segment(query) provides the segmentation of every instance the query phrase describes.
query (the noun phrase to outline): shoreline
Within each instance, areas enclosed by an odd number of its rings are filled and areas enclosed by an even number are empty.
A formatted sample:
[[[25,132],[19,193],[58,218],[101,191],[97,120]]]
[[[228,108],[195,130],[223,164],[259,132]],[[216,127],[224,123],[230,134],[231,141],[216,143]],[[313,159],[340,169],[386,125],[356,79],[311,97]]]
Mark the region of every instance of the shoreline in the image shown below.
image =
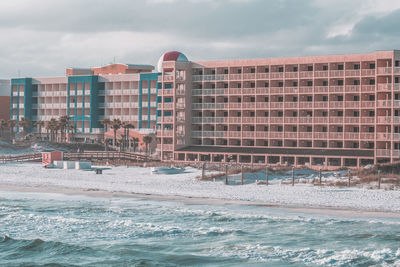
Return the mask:
[[[39,187],[19,186],[6,185],[0,184],[0,191],[27,193],[51,193],[68,195],[73,196],[77,196],[81,195],[90,197],[107,198],[133,198],[160,201],[180,202],[185,204],[194,205],[232,205],[247,206],[264,207],[274,209],[278,209],[293,212],[316,214],[324,215],[359,218],[371,217],[380,218],[400,218],[400,212],[370,210],[366,209],[329,207],[330,206],[302,206],[286,204],[271,204],[263,202],[224,199],[200,197],[173,195],[148,194],[128,192],[115,192],[99,190],[88,190],[76,188]]]

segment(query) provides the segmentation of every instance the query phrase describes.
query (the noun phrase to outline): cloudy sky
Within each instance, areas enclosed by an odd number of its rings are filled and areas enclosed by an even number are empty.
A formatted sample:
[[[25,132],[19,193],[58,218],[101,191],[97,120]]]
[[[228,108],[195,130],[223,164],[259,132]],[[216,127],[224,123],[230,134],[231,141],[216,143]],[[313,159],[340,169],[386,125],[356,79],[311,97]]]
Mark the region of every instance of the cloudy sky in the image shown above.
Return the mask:
[[[183,52],[191,61],[239,58],[249,58],[351,53],[400,48],[400,1],[396,0],[111,0],[0,0],[0,78],[50,76],[63,75],[66,67],[86,67],[97,66],[115,61],[124,63],[155,64],[162,53],[169,50],[177,50]]]

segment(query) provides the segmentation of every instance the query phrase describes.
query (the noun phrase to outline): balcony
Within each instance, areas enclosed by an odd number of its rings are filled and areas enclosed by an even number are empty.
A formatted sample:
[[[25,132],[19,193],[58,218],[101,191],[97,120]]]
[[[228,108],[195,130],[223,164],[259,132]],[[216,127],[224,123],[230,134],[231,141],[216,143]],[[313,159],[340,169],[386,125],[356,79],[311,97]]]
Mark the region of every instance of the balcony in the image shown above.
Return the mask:
[[[231,138],[240,138],[241,136],[241,132],[239,131],[230,131],[229,133],[228,131],[228,136]]]
[[[328,117],[314,117],[314,123],[319,124],[327,124],[328,122]]]
[[[287,94],[297,94],[299,90],[298,87],[285,87],[284,92]]]
[[[268,109],[269,107],[269,103],[267,102],[257,102],[256,104],[256,108],[261,109]]]
[[[375,76],[375,69],[362,69],[361,71],[361,75],[364,76]]]
[[[392,105],[391,100],[379,100],[375,102],[377,103],[377,106],[379,108],[391,108]]]
[[[356,77],[360,76],[360,70],[346,70],[345,72],[346,76],[352,77]]]
[[[313,107],[313,103],[311,102],[300,102],[299,104],[299,108],[304,109],[312,109]]]
[[[284,120],[283,117],[270,117],[270,123],[282,124]]]
[[[313,133],[311,132],[299,132],[298,134],[298,138],[301,139],[312,139],[313,137]]]
[[[253,131],[243,131],[242,133],[242,137],[245,138],[254,138],[255,136],[255,132]]]
[[[285,102],[284,105],[285,108],[288,109],[297,109],[298,107],[298,102]]]
[[[330,123],[338,124],[342,124],[343,122],[343,117],[330,117],[329,120]]]
[[[347,92],[360,92],[360,85],[346,85],[345,90]]]
[[[391,150],[387,149],[377,149],[376,152],[376,156],[383,157],[390,157],[391,155]]]
[[[256,134],[256,138],[268,138],[268,132],[263,132],[257,131]]]
[[[265,87],[260,87],[256,89],[256,94],[260,94],[262,95],[269,94],[269,88]]]
[[[362,117],[361,119],[361,123],[364,124],[374,124],[375,122],[375,117]]]
[[[284,73],[282,72],[273,72],[271,73],[270,74],[270,79],[283,79],[284,75]]]
[[[270,93],[273,94],[283,94],[284,92],[284,88],[282,87],[271,87],[270,89]]]
[[[360,102],[358,101],[346,101],[345,103],[345,107],[348,108],[357,108],[357,110],[360,106]]]
[[[361,91],[364,92],[375,92],[376,86],[374,85],[362,85]]]
[[[299,123],[304,124],[312,124],[312,117],[299,117]]]
[[[343,77],[344,75],[344,70],[331,70],[330,72],[330,76],[331,78],[334,77]]]
[[[360,118],[358,117],[345,117],[344,122],[347,124],[358,124],[360,122]]]
[[[284,138],[284,132],[279,132],[273,131],[269,133],[270,140],[271,139],[280,139]]]
[[[387,141],[391,140],[392,134],[390,133],[382,133],[378,132],[376,135],[377,140],[383,140]]]
[[[229,79],[232,80],[242,80],[242,74],[229,74]]]
[[[254,73],[244,73],[243,75],[243,79],[246,80],[254,80],[256,78],[256,74]]]
[[[173,137],[173,130],[162,130],[162,136],[165,137]]]
[[[317,78],[327,77],[329,76],[329,72],[327,71],[315,71],[314,73],[314,77]]]
[[[329,92],[334,93],[342,93],[344,91],[344,87],[342,86],[330,86],[329,88]]]
[[[297,124],[298,122],[298,118],[296,117],[285,117],[284,119],[285,123],[290,124]]]
[[[268,117],[257,117],[256,119],[256,123],[264,124],[268,124],[270,120],[269,119]]]
[[[361,103],[361,107],[364,108],[374,108],[375,106],[375,101],[364,101],[362,102]]]
[[[313,76],[313,71],[301,71],[300,74],[300,78],[312,78]]]
[[[330,103],[330,107],[333,108],[343,108],[344,104],[343,105],[343,101],[331,101]]]
[[[229,88],[229,91],[228,91],[230,95],[241,95],[242,93],[242,89],[240,88]]]
[[[344,135],[345,140],[346,139],[353,140],[358,140],[360,136],[360,134],[358,133],[348,133],[347,131]]]
[[[327,86],[315,86],[314,90],[316,94],[317,93],[327,93],[329,91],[329,87]]]
[[[255,94],[255,88],[244,88],[243,90],[243,94],[247,95],[251,95]]]
[[[269,79],[269,73],[257,73],[256,76],[257,79]]]
[[[232,109],[241,109],[242,104],[238,102],[239,103],[229,103],[229,108]]]
[[[287,79],[298,78],[298,72],[285,72],[285,78]]]
[[[322,108],[327,109],[328,107],[328,102],[314,102],[314,107],[317,108]]]
[[[300,88],[300,92],[299,92],[300,94],[305,93],[312,93],[313,91],[313,87],[311,86],[301,86]]]
[[[378,85],[378,91],[391,91],[392,89],[392,85],[389,83],[381,83],[379,84]]]
[[[380,67],[379,66],[378,71],[377,73],[383,75],[388,74],[392,74],[392,68],[390,67]]]
[[[242,103],[242,107],[243,109],[247,108],[250,109],[254,109],[256,105],[255,106],[255,102],[244,102]]]
[[[328,133],[326,132],[314,132],[313,135],[315,139],[318,139],[327,140]]]
[[[229,123],[236,124],[241,124],[242,118],[240,117],[229,117]]]
[[[375,136],[375,134],[373,133],[360,133],[360,139],[365,140],[374,140]]]
[[[284,138],[291,139],[297,139],[297,132],[285,132],[284,136],[286,137]]]
[[[330,132],[329,134],[329,138],[332,139],[343,139],[343,132]]]
[[[255,123],[256,122],[256,118],[254,117],[243,117],[243,118],[242,122],[245,123]]]
[[[273,109],[282,109],[284,105],[284,103],[282,102],[270,102],[270,107]]]

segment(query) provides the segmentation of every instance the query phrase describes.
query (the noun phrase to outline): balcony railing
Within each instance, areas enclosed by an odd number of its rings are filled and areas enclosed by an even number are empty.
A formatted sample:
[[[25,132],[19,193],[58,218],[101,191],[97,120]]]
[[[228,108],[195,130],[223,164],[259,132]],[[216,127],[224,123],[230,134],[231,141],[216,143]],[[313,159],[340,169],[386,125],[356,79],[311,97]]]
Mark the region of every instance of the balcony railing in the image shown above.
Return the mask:
[[[378,74],[391,74],[392,72],[392,68],[390,67],[379,67],[378,70]]]

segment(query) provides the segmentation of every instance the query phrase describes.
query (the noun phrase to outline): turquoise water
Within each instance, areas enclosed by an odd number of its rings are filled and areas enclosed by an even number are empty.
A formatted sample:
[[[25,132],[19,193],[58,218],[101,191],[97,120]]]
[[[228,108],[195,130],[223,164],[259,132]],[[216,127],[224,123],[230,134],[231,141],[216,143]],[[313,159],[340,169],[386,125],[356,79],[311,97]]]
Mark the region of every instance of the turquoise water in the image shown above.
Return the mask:
[[[400,264],[400,219],[364,218],[356,218],[298,213],[264,207],[204,205],[191,205],[179,202],[172,202],[125,198],[96,198],[55,194],[4,192],[0,192],[0,266],[255,266],[357,266],[384,265],[388,266]]]

